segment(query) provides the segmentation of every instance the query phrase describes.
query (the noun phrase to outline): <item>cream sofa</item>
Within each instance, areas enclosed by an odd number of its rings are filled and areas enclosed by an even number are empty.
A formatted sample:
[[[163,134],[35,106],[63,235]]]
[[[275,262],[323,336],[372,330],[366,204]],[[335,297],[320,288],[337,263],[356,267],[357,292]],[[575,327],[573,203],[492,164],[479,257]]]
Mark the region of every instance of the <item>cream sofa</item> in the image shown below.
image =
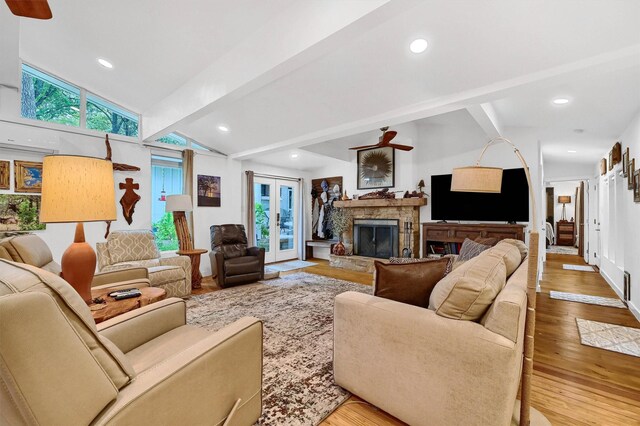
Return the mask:
[[[341,293],[335,300],[334,335],[334,378],[338,385],[411,425],[510,425],[521,373],[526,306],[527,261],[521,258],[514,266],[515,270],[490,306],[478,321],[447,318],[430,309],[413,306],[369,295],[353,292]],[[490,256],[488,251],[457,268],[447,276],[451,279],[487,270],[498,271],[506,275],[504,266],[485,268],[483,262],[487,262]]]
[[[54,274],[28,265],[0,260],[0,424],[15,425],[223,425],[252,425],[261,414],[262,345],[262,323],[255,318],[243,318],[214,333],[185,324],[186,307],[183,299],[173,298],[149,305],[96,325],[86,304],[69,284]]]
[[[155,243],[155,238],[152,232],[148,230],[136,230],[132,231],[114,231],[109,234],[106,242],[96,244],[98,267],[101,272],[116,271],[129,268],[142,267],[147,269],[151,286],[162,288],[167,291],[167,297],[188,297],[191,293],[191,260],[186,256],[162,257]]]

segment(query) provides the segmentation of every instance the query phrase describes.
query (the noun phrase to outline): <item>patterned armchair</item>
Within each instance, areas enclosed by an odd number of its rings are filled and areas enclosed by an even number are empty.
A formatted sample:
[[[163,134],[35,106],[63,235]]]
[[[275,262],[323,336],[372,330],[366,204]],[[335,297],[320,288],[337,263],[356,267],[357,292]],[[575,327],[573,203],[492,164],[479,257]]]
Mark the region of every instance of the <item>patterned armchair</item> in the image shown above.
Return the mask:
[[[167,292],[167,297],[188,297],[191,293],[191,263],[188,256],[162,257],[155,243],[155,238],[152,232],[147,230],[138,230],[134,231],[117,231],[111,232],[106,242],[96,244],[99,271],[113,271],[135,267],[143,267],[147,269],[151,286],[162,288]]]

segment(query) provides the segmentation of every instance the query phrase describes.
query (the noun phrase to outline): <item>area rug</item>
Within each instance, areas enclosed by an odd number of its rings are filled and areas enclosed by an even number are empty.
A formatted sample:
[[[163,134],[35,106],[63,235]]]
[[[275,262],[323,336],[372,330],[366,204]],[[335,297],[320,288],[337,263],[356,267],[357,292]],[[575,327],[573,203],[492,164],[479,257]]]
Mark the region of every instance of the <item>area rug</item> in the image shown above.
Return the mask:
[[[303,268],[311,266],[317,265],[317,263],[310,262],[299,260],[295,260],[282,263],[272,264],[268,265],[268,269],[269,268],[274,271],[284,272]]]
[[[614,298],[610,298],[588,295],[579,294],[555,291],[550,291],[550,298],[554,299],[590,304],[611,307],[621,308],[626,309],[626,305],[620,299]]]
[[[566,246],[557,246],[553,245],[548,247],[547,249],[547,253],[560,254],[574,255],[578,255],[578,249],[574,247]]]
[[[187,322],[215,332],[243,316],[254,316],[264,321],[263,415],[257,424],[263,425],[315,425],[319,423],[349,397],[349,393],[334,384],[332,370],[333,330],[333,309],[335,296],[346,291],[355,291],[371,294],[373,287],[312,274],[299,272],[276,279],[249,285],[234,287],[202,295],[194,296],[188,301]]]
[[[577,265],[567,264],[563,264],[563,269],[566,270],[582,271],[587,272],[595,272],[595,271],[592,266]]]
[[[630,355],[640,358],[640,329],[576,318],[576,320],[582,344],[598,348]]]

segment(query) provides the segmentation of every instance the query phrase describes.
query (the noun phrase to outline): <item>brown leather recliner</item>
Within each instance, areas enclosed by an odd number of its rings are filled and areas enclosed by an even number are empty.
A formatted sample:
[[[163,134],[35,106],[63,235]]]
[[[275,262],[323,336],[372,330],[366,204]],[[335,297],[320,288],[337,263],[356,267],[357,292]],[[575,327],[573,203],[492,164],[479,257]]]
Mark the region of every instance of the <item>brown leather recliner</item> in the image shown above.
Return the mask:
[[[264,266],[265,252],[264,248],[249,247],[244,225],[226,224],[224,225],[214,225],[210,227],[211,248],[210,257],[213,273],[217,278],[218,285],[222,288],[259,281],[264,278]]]

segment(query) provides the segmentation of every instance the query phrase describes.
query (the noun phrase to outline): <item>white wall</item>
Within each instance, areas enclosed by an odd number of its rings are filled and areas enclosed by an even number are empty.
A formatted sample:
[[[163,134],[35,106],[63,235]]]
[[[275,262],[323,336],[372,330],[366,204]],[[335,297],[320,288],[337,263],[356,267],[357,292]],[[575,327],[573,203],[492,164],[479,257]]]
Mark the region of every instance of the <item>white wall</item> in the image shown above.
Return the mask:
[[[556,181],[578,180],[582,180],[593,177],[593,165],[590,163],[576,163],[564,161],[545,160],[545,180],[549,182]]]
[[[601,247],[600,269],[602,274],[619,296],[623,296],[623,281],[624,271],[628,271],[631,276],[631,295],[630,308],[636,317],[640,319],[640,260],[640,204],[633,201],[633,192],[627,189],[626,179],[621,174],[622,165],[618,164],[612,171],[599,178],[600,199]],[[640,159],[640,112],[634,118],[620,137],[624,152],[629,146],[630,158],[636,158],[636,170]],[[599,175],[599,164],[595,164],[593,170]],[[608,151],[602,156],[608,159]]]

